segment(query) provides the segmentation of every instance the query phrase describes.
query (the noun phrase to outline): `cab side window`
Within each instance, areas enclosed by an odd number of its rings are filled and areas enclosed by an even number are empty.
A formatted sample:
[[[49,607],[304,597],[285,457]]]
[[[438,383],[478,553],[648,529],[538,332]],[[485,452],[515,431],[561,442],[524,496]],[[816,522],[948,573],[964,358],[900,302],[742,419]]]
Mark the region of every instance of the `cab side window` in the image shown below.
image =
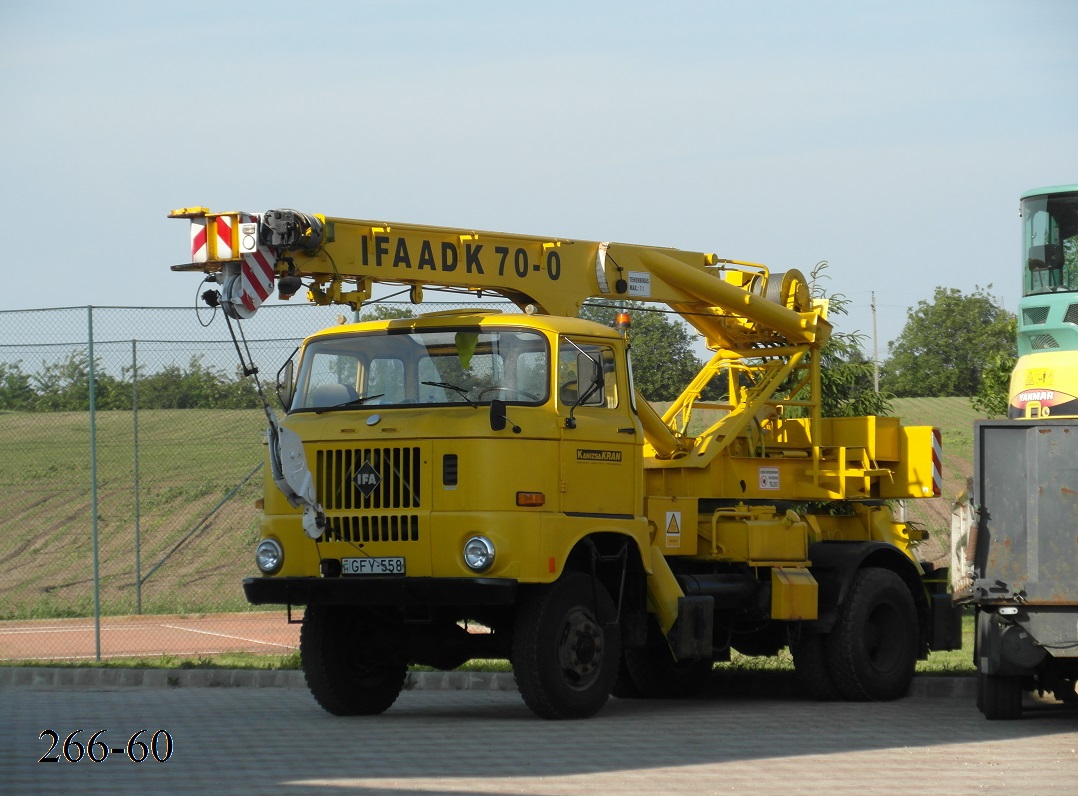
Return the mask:
[[[566,339],[559,346],[558,373],[558,390],[560,403],[567,407],[578,406],[614,408],[618,407],[618,396],[616,362],[613,349],[609,346]]]

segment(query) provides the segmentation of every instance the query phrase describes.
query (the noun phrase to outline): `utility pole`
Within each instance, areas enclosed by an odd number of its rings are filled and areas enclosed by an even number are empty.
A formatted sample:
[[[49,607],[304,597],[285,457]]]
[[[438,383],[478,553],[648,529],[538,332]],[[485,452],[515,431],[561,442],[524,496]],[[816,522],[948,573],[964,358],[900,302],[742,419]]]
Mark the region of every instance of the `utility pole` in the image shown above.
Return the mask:
[[[874,385],[874,392],[879,394],[879,376],[878,353],[877,330],[876,305],[875,293],[873,290],[871,296],[872,323],[873,329],[873,363]]]

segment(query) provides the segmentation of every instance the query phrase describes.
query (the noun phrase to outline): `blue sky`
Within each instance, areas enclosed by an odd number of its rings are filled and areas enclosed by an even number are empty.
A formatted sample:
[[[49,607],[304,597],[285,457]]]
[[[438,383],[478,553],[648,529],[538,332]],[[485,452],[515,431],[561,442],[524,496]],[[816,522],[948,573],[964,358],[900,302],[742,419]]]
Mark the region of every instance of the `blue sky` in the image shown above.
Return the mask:
[[[170,208],[191,205],[257,211],[280,206],[335,215],[672,246],[806,271],[827,259],[830,286],[853,302],[839,328],[871,333],[870,296],[876,294],[881,355],[905,323],[906,309],[941,286],[968,290],[989,284],[1012,312],[1019,298],[1017,196],[1032,187],[1078,181],[1078,4],[1067,0],[851,2],[386,2],[135,3],[2,0],[0,4],[0,205],[7,241],[0,310],[79,305],[183,306],[193,304],[198,278],[167,269],[187,256],[187,225],[164,218]]]

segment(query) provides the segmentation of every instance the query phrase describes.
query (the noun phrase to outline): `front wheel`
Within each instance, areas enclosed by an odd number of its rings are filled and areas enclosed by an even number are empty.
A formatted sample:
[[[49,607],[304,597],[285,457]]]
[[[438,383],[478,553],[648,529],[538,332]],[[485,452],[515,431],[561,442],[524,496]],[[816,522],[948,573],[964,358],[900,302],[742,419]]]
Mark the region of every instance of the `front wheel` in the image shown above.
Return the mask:
[[[856,701],[881,701],[899,699],[907,693],[914,673],[918,646],[918,619],[912,596],[904,581],[894,572],[880,568],[870,567],[857,571],[851,583],[846,597],[839,609],[837,621],[827,641],[828,660],[834,685],[845,699]]]
[[[300,648],[302,667],[308,687],[318,704],[333,715],[374,715],[386,711],[400,694],[406,675],[406,664],[401,651],[401,630],[393,621],[379,621],[347,606],[327,606],[313,605],[306,608],[300,635]]]
[[[599,711],[606,702],[617,677],[620,657],[620,636],[616,623],[613,603],[602,584],[583,574],[568,572],[553,584],[539,588],[519,609],[514,629],[512,652],[515,679],[525,703],[539,717],[551,719],[573,719],[590,717]]]

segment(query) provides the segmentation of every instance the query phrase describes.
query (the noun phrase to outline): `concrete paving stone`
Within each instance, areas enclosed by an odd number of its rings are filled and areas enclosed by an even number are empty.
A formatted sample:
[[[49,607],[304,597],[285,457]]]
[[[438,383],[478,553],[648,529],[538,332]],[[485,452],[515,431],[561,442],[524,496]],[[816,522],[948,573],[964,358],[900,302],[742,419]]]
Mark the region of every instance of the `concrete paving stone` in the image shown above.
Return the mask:
[[[279,687],[153,687],[143,686],[0,685],[0,788],[6,793],[142,794],[147,793],[282,794],[534,794],[541,796],[596,794],[916,794],[1078,794],[1078,710],[1030,700],[1020,721],[988,723],[977,711],[972,698],[917,696],[889,703],[819,703],[773,694],[711,694],[691,701],[611,700],[599,715],[587,721],[551,722],[532,717],[517,694],[495,689],[419,689],[408,691],[382,716],[340,718],[324,713],[305,692]],[[101,729],[112,753],[101,763],[63,761],[62,740],[79,728],[82,744]],[[166,761],[129,762],[123,750],[137,731],[148,746],[157,731],[166,730],[173,740],[172,756]],[[51,744],[41,731],[53,730],[59,738],[60,763],[38,763]]]

